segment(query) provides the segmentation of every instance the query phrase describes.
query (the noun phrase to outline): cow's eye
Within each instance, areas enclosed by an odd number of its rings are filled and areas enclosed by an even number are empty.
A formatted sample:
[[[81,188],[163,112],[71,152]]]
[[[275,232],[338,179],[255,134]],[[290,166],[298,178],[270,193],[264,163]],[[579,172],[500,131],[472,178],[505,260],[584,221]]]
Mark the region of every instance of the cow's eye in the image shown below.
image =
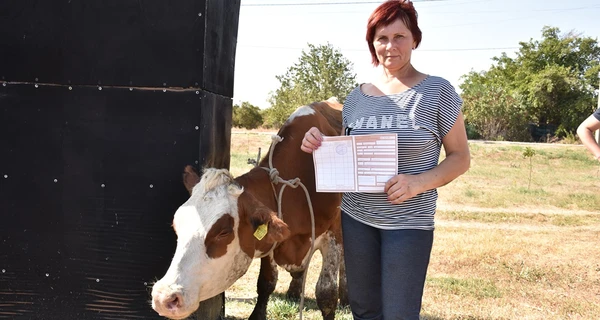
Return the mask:
[[[217,237],[217,238],[221,239],[219,238],[224,238],[229,236],[233,231],[232,229],[225,229],[221,230],[221,231]]]

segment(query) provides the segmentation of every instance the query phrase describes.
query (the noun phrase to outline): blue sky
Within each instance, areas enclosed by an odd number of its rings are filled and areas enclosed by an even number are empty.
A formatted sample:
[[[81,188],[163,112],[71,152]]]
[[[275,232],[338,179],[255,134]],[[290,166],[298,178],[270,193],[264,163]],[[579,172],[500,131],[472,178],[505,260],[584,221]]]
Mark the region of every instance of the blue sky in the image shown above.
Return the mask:
[[[488,69],[492,63],[491,58],[505,52],[511,57],[518,50],[518,42],[541,38],[541,29],[546,25],[560,28],[563,33],[574,30],[583,35],[598,39],[600,35],[600,1],[596,0],[438,0],[434,1],[413,1],[419,15],[419,25],[423,33],[422,45],[412,53],[412,63],[419,71],[446,78],[458,89],[461,76],[472,70],[479,71]],[[238,39],[235,66],[234,103],[247,101],[262,108],[268,107],[268,94],[280,86],[275,76],[282,74],[299,59],[302,50],[307,50],[307,42],[316,45],[330,43],[352,62],[359,83],[371,81],[378,70],[371,66],[370,55],[364,38],[368,16],[382,1],[352,0],[242,0],[239,21]]]

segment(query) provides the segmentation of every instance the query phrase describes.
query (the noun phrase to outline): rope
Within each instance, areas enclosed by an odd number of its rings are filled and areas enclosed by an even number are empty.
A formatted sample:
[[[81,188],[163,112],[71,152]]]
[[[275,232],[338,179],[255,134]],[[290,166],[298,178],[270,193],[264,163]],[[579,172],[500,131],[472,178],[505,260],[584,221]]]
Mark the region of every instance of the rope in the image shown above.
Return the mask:
[[[303,189],[306,197],[310,213],[311,221],[311,244],[309,253],[307,259],[303,264],[304,273],[303,277],[300,303],[299,308],[299,318],[302,320],[303,318],[302,314],[304,302],[305,285],[306,281],[308,268],[314,252],[315,234],[315,224],[314,213],[311,199],[308,190],[298,177],[290,180],[285,180],[280,177],[277,169],[273,167],[272,159],[273,157],[273,152],[277,143],[281,142],[283,138],[277,135],[272,135],[272,143],[269,154],[269,168],[260,167],[268,172],[275,197],[277,201],[278,213],[278,217],[283,220],[281,207],[282,205],[282,197],[284,189],[288,186],[296,189],[299,185]],[[277,244],[277,242],[275,242],[269,251],[260,258],[267,256],[273,251]],[[283,184],[277,196],[274,185],[280,184],[278,183]]]

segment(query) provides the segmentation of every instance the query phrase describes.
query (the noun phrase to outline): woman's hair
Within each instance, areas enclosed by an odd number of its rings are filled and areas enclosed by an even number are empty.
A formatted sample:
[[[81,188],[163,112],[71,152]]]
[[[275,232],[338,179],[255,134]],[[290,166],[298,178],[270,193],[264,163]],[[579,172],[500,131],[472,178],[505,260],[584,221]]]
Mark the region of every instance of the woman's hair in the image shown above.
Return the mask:
[[[374,66],[378,66],[380,62],[377,57],[373,43],[375,34],[377,28],[388,25],[399,19],[407,26],[411,33],[415,42],[415,48],[419,46],[422,38],[422,33],[418,26],[417,17],[417,13],[411,0],[388,0],[375,9],[369,18],[367,26],[366,39],[372,58],[372,62]]]

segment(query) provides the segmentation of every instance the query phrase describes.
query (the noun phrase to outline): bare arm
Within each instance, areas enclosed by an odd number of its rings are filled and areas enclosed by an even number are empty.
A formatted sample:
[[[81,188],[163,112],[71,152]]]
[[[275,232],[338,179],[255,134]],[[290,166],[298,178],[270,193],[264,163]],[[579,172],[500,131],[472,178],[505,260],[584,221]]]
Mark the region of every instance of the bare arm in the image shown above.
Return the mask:
[[[582,142],[586,147],[594,156],[598,160],[600,161],[600,146],[596,142],[593,135],[595,131],[600,129],[600,121],[592,115],[585,120],[581,123],[577,130],[577,134]]]
[[[436,167],[420,174],[414,175],[399,174],[390,179],[386,184],[385,191],[388,195],[388,200],[394,203],[400,203],[417,195],[426,191],[445,185],[453,180],[467,171],[470,165],[470,154],[462,112],[460,113],[452,128],[442,140],[442,143],[447,157]]]

